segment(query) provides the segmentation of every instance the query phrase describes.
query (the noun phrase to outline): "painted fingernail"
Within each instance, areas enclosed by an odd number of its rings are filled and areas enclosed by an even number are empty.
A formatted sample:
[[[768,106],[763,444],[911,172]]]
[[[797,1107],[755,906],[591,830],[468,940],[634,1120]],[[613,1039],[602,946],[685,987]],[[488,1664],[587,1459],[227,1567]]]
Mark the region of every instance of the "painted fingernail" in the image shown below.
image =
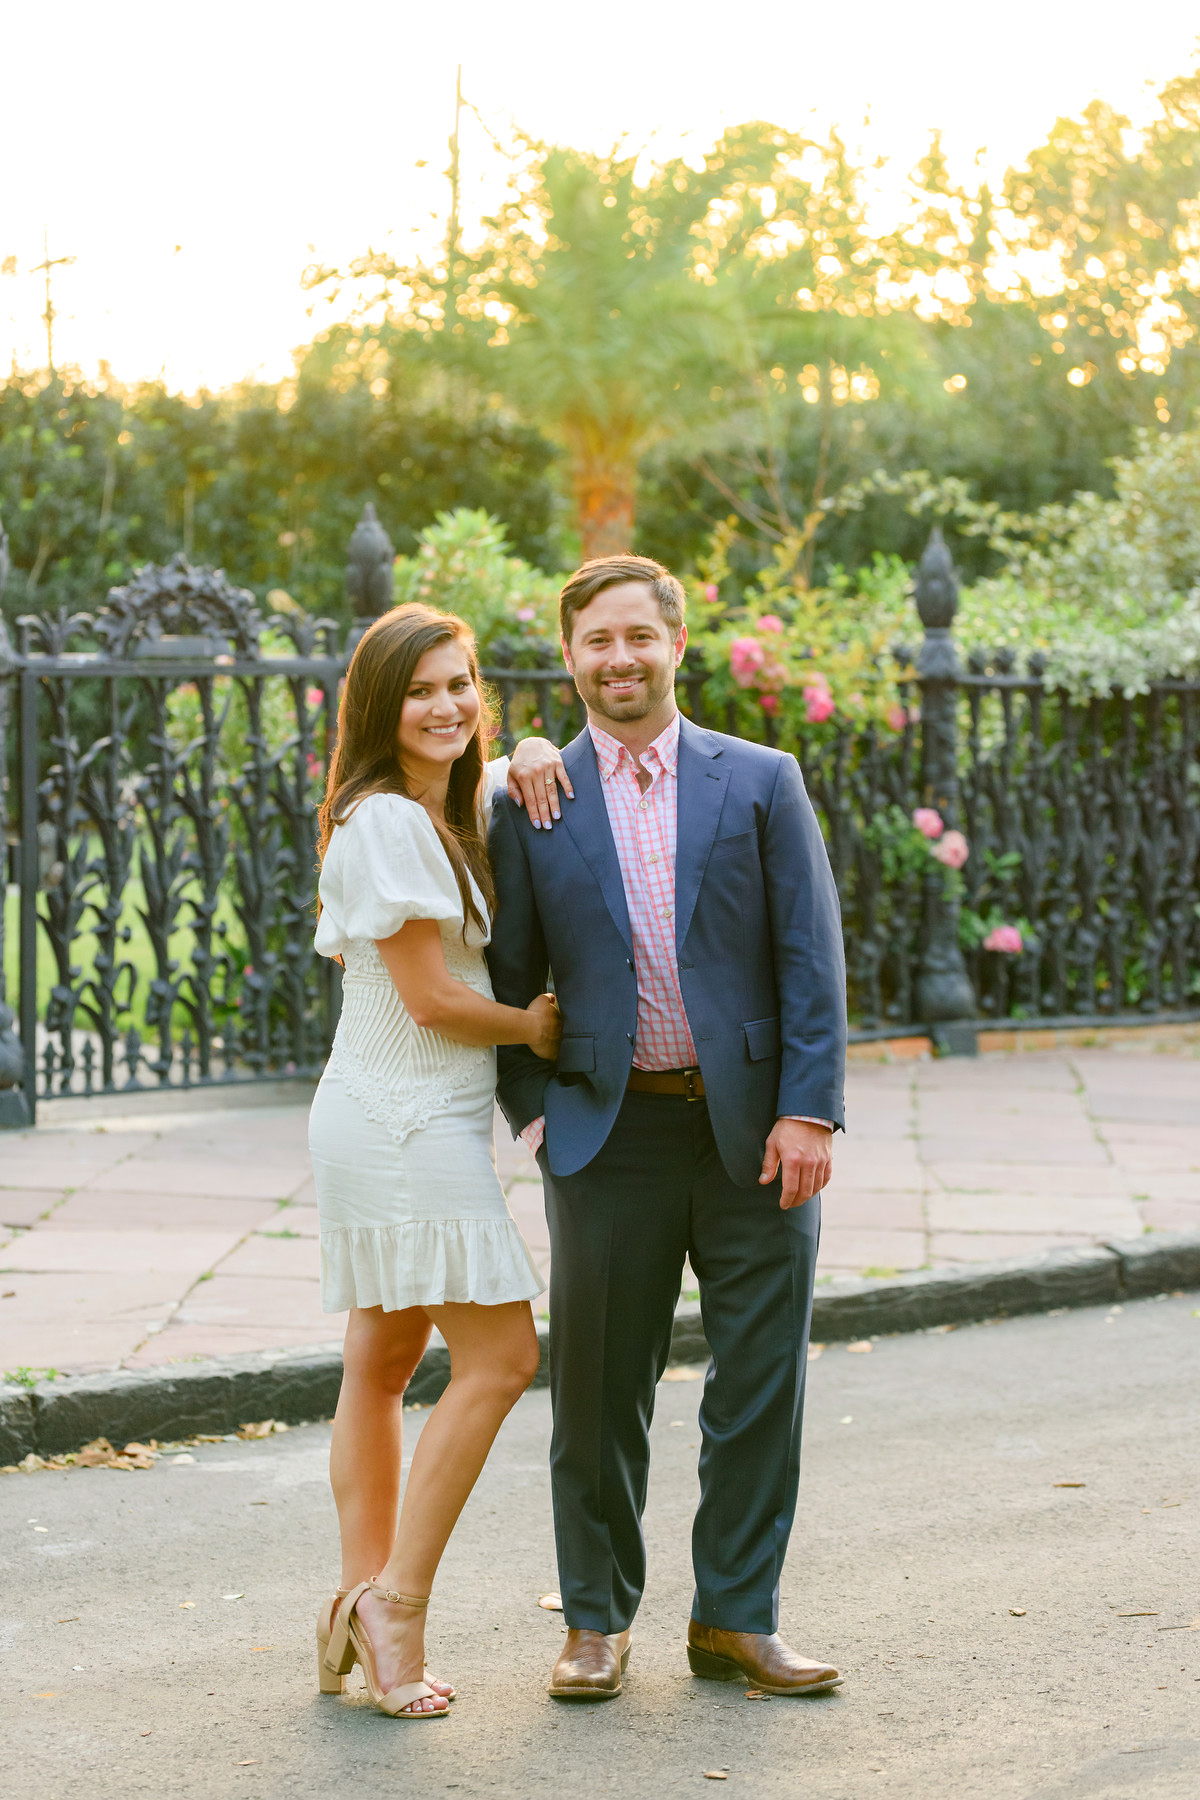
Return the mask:
[[[540,821],[534,818],[532,821],[534,830],[540,829]]]
[[[558,810],[554,810],[553,816],[555,820],[559,820],[561,817],[561,812]]]

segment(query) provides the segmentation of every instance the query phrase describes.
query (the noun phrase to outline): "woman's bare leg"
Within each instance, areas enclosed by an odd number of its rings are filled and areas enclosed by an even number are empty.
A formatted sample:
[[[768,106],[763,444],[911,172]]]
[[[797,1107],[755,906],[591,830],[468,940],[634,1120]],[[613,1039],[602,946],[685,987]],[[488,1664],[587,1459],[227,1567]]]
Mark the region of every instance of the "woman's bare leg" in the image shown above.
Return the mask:
[[[416,1307],[390,1312],[376,1307],[351,1310],[344,1345],[344,1374],[334,1421],[330,1458],[330,1477],[338,1512],[342,1557],[340,1585],[347,1588],[376,1576],[388,1560],[395,1543],[401,1481],[403,1394],[428,1342],[432,1327],[428,1313]]]
[[[380,1585],[418,1598],[429,1594],[444,1548],[479,1475],[502,1421],[535,1376],[538,1364],[538,1342],[528,1302],[492,1306],[469,1304],[434,1306],[423,1309],[448,1343],[452,1380],[426,1420],[410,1468],[399,1525],[385,1565],[376,1572]],[[358,1608],[374,1647],[380,1678],[385,1690],[421,1678],[424,1664],[424,1612],[365,1595]],[[424,1701],[423,1710],[440,1709],[441,1702]]]

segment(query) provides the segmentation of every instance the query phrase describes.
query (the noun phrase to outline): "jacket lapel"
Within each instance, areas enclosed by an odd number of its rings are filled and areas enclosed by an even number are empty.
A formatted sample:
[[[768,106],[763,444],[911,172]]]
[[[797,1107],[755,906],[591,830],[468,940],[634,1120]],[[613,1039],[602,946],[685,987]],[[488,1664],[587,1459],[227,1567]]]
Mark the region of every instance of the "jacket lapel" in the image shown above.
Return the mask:
[[[562,751],[564,764],[570,776],[575,797],[562,804],[562,819],[585,862],[596,880],[612,917],[632,956],[633,950],[632,935],[620,866],[609,820],[593,743],[587,728]]]
[[[675,930],[676,949],[680,951],[685,941],[720,819],[731,770],[728,760],[723,757],[719,741],[681,716],[677,768],[677,825]]]

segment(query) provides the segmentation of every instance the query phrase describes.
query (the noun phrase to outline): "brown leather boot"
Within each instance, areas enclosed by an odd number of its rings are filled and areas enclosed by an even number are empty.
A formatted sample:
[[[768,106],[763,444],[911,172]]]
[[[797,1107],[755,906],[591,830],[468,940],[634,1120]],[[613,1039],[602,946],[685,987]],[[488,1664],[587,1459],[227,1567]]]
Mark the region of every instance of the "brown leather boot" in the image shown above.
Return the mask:
[[[569,1629],[566,1641],[552,1672],[548,1692],[555,1698],[578,1701],[602,1701],[616,1697],[622,1693],[622,1678],[630,1653],[630,1634],[629,1630],[609,1635],[586,1629]]]
[[[692,1673],[702,1678],[727,1681],[744,1679],[765,1694],[791,1696],[824,1692],[841,1685],[842,1678],[835,1667],[798,1656],[777,1634],[758,1634],[727,1631],[689,1621],[687,1654]]]

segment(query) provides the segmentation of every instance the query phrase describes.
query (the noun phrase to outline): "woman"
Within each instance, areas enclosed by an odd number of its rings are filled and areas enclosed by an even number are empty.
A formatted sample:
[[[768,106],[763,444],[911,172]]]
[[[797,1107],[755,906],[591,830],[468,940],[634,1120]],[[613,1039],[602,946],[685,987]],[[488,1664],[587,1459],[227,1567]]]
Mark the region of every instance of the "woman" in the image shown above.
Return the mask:
[[[525,1043],[546,1060],[556,1056],[562,1026],[554,999],[545,993],[524,1010],[495,1003],[484,960],[493,896],[484,835],[484,811],[508,764],[486,762],[491,723],[470,634],[459,619],[409,604],[383,615],[363,635],[349,667],[321,824],[319,952],[343,961],[344,1003],[333,1052],[311,1108],[310,1141],[320,1217],[323,1309],[350,1310],[330,1467],[342,1545],[341,1587],[317,1620],[321,1691],[337,1692],[357,1659],[375,1704],[389,1715],[415,1720],[443,1716],[454,1691],[424,1669],[424,1611],[443,1550],[504,1417],[536,1373],[540,1353],[529,1303],[543,1283],[505,1203],[493,1160],[495,1044]],[[398,1529],[403,1394],[436,1324],[450,1351],[451,1381],[426,1421],[412,1461]],[[541,745],[528,753],[543,792],[558,753]]]

